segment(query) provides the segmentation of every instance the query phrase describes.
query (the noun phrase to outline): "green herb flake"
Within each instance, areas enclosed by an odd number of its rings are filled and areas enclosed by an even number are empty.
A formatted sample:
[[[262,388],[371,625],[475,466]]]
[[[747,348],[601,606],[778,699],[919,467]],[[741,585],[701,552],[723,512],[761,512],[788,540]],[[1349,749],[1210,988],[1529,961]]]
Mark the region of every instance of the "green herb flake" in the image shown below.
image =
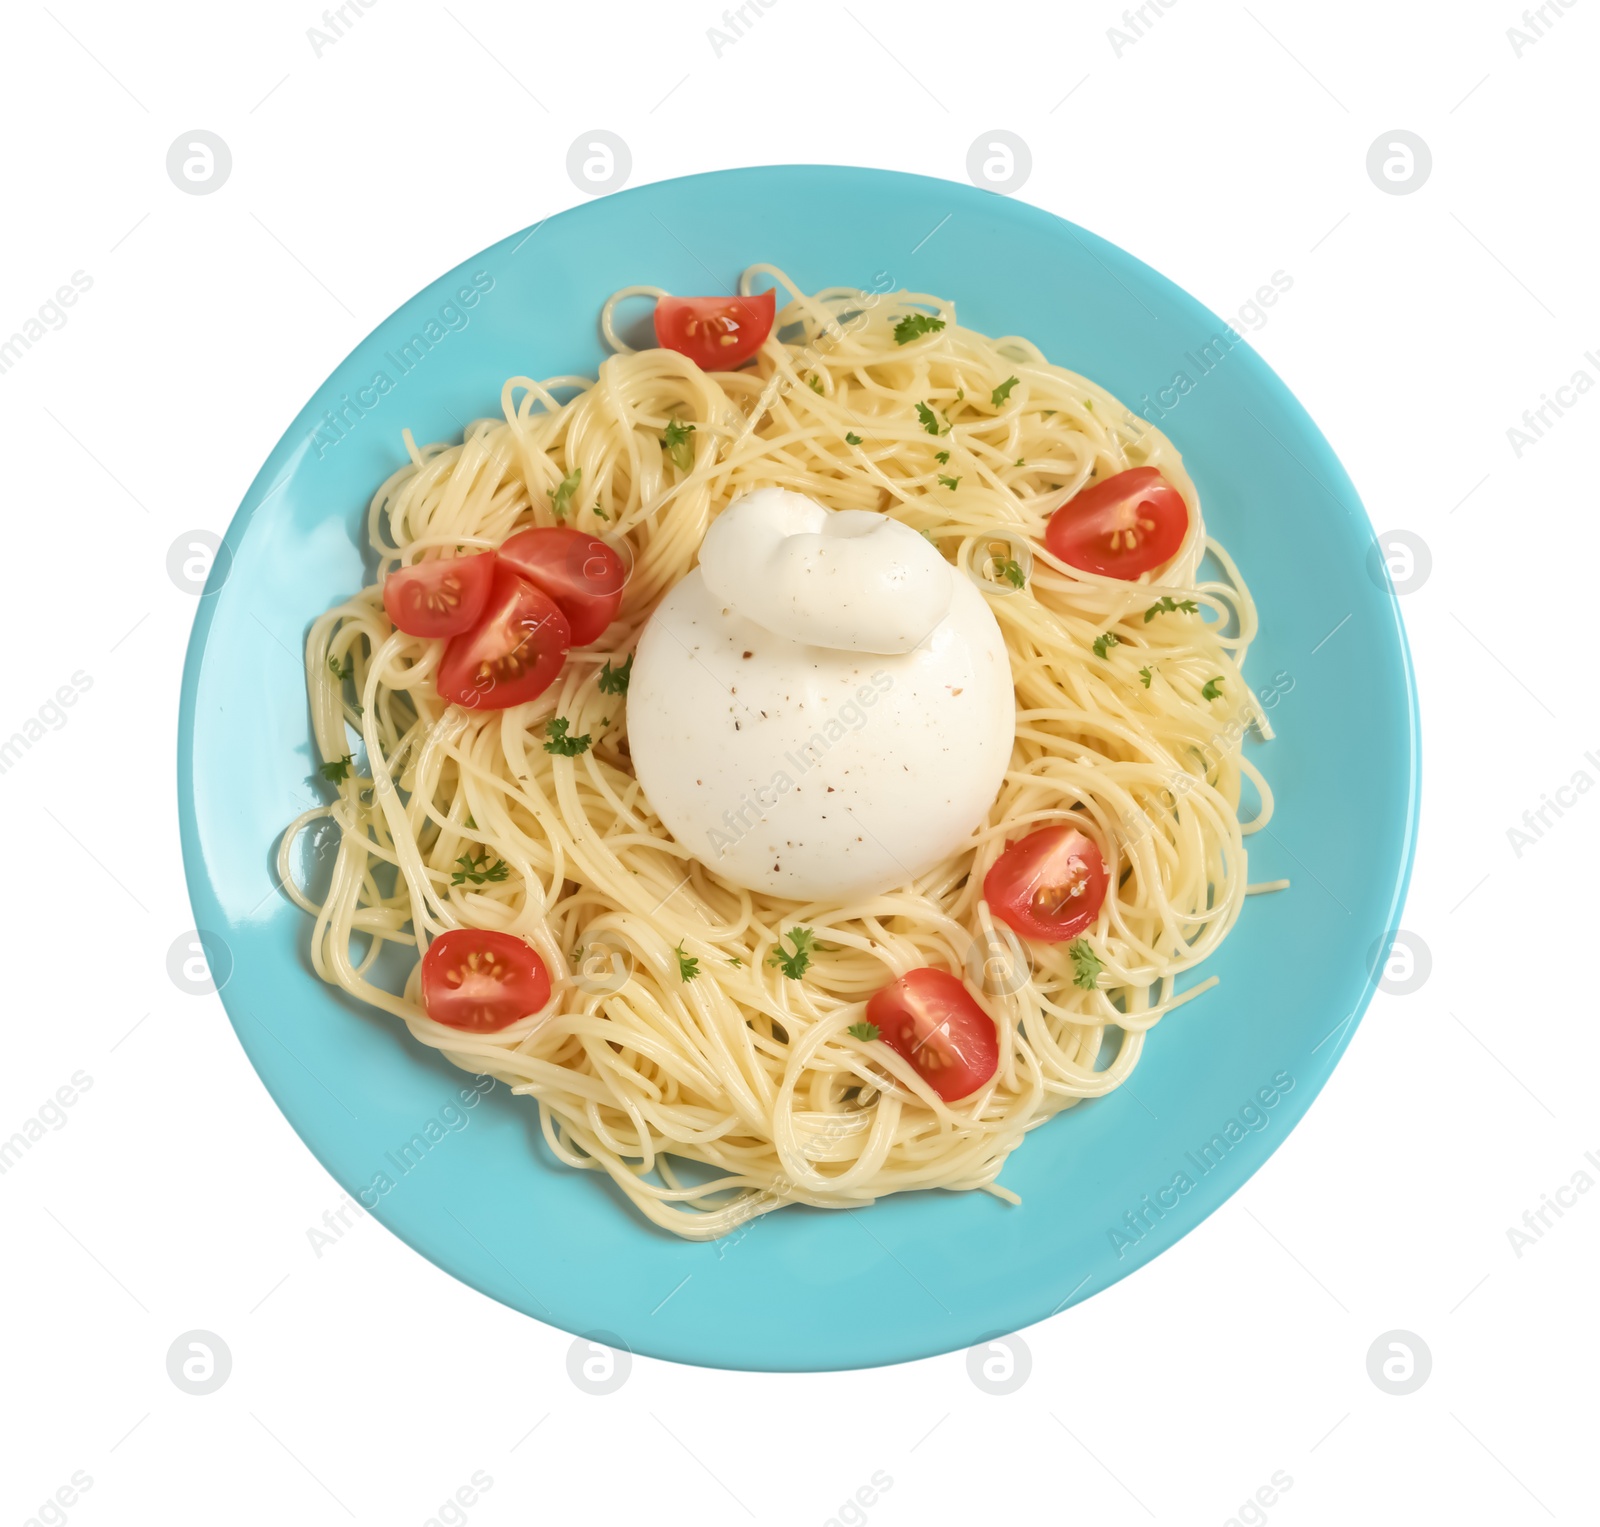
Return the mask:
[[[630,653],[627,658],[619,667],[614,669],[609,660],[604,664],[597,678],[597,686],[601,693],[620,695],[627,693],[631,677],[631,669],[635,654]]]
[[[593,509],[593,513],[601,519],[609,521],[610,517],[608,513],[603,509],[599,500],[596,500]]]
[[[1148,666],[1140,670],[1139,675],[1142,684],[1146,689],[1150,688],[1153,675],[1152,669]]]
[[[919,402],[916,406],[916,411],[918,418],[926,432],[937,437],[941,432],[938,417],[930,406],[924,402]]]
[[[340,665],[331,653],[328,658],[328,666],[335,678],[341,681],[349,681],[353,676],[353,654],[347,653],[343,666]]]
[[[681,471],[690,472],[694,465],[694,448],[689,436],[695,432],[696,426],[674,419],[669,422],[660,440],[674,465]]]
[[[904,345],[925,334],[943,330],[946,325],[942,318],[920,313],[912,313],[901,318],[894,326],[893,334],[897,344]]]
[[[1073,983],[1079,988],[1092,991],[1098,989],[1098,978],[1104,968],[1103,962],[1097,956],[1086,939],[1080,937],[1073,940],[1067,948],[1073,967]]]
[[[880,1031],[877,1025],[869,1022],[858,1022],[848,1026],[847,1031],[851,1036],[863,1042],[871,1043],[879,1038]]]
[[[819,395],[823,395],[824,389],[819,375],[812,373],[808,379],[808,384],[813,391]]]
[[[953,491],[958,485],[960,481],[960,476],[948,476],[941,474],[937,477],[940,485]]]
[[[942,465],[948,464],[950,456],[949,451],[945,450],[936,453],[936,460]]]
[[[451,884],[457,886],[468,883],[475,885],[480,885],[491,882],[505,882],[509,873],[509,867],[503,859],[495,859],[491,864],[487,849],[481,849],[474,853],[464,853],[455,862],[458,867],[452,874]]]
[[[564,520],[582,478],[582,468],[578,467],[564,477],[555,491],[550,495],[552,510],[558,520]]]
[[[860,446],[863,442],[861,437],[852,432],[847,432],[844,438],[847,444],[854,446]]]
[[[1203,698],[1209,702],[1220,698],[1221,688],[1223,680],[1220,675],[1207,681],[1203,686],[1201,692]]]
[[[328,782],[337,784],[342,782],[349,776],[354,755],[346,754],[340,759],[323,763],[319,769],[320,776]]]
[[[1163,595],[1144,614],[1144,620],[1147,624],[1158,614],[1175,612],[1198,613],[1198,604],[1192,599],[1176,601],[1170,596]]]
[[[674,951],[677,961],[680,980],[684,982],[692,981],[698,974],[699,961],[697,957],[689,957],[684,951],[681,939]]]
[[[1105,632],[1093,642],[1093,650],[1098,658],[1106,659],[1110,647],[1121,644],[1121,638],[1112,632]]]
[[[727,962],[737,968],[743,968],[743,959],[737,956],[729,956]]]
[[[1019,378],[1014,375],[1009,377],[991,392],[991,404],[996,408],[1002,407],[1006,402],[1013,388],[1018,384]]]
[[[556,756],[575,757],[587,751],[592,743],[590,735],[569,736],[570,721],[563,717],[555,717],[546,723],[546,734],[549,739],[543,745],[546,752]]]
[[[812,930],[799,926],[789,929],[787,936],[794,946],[793,953],[784,950],[780,939],[777,946],[769,953],[768,963],[781,969],[788,979],[800,979],[809,965],[815,944],[815,937]]]
[[[1026,584],[1026,574],[1016,559],[1006,558],[999,561],[997,565],[998,574],[1015,588],[1020,589],[1024,588]]]

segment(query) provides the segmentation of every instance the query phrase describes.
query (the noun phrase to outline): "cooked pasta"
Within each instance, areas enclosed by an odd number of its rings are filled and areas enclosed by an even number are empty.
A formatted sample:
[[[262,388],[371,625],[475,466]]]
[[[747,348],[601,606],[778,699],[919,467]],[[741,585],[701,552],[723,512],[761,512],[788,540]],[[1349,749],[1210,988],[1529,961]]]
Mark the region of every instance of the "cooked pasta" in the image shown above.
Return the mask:
[[[607,304],[601,326],[613,350],[596,377],[510,378],[499,417],[472,422],[459,443],[418,446],[374,496],[366,522],[380,576],[311,626],[305,662],[315,742],[338,795],[290,824],[280,847],[280,879],[314,921],[310,953],[319,976],[403,1021],[413,1038],[533,1100],[550,1150],[567,1166],[606,1173],[639,1212],[680,1236],[707,1240],[789,1202],[850,1209],[913,1188],[982,1189],[1012,1201],[999,1176],[1028,1129],[1127,1080],[1155,1023],[1215,982],[1178,986],[1227,936],[1248,894],[1245,836],[1270,818],[1272,794],[1241,746],[1271,726],[1241,673],[1257,614],[1231,560],[1204,532],[1197,495],[1171,442],[1094,383],[1052,364],[1025,338],[990,338],[959,326],[953,303],[921,292],[801,291],[771,265],[745,272],[742,292],[777,283],[778,321],[748,369],[707,372],[673,349],[628,350],[617,329],[626,291]],[[739,495],[771,485],[904,521],[981,586],[1004,637],[1016,693],[1016,740],[1000,794],[961,850],[907,885],[849,902],[797,903],[740,888],[665,831],[638,785],[629,756],[625,663],[656,603],[693,568],[708,525]],[[396,630],[379,595],[384,574],[431,558],[496,548],[515,532],[559,519],[614,546],[630,567],[619,618],[533,702],[487,712],[444,703],[434,687],[443,644]],[[948,1103],[893,1049],[851,1033],[875,989],[921,965],[963,974],[1000,1036],[994,1078],[971,1096]],[[548,967],[554,991],[546,1008],[495,1033],[462,1032],[427,1016],[415,964],[403,990],[379,977],[384,951],[415,950],[454,928],[496,929],[524,938]],[[1156,467],[1190,509],[1183,547],[1157,578],[1124,581],[1079,570],[1042,549],[1050,512],[1091,483],[1136,466]],[[1094,922],[1072,944],[1018,940],[983,899],[984,876],[1011,838],[1062,821],[1081,827],[1102,851],[1110,887]],[[329,822],[338,830],[315,897],[296,880],[298,839]],[[544,745],[555,717],[593,744],[572,756]],[[795,927],[811,934],[803,961],[783,942]],[[910,343],[895,327],[922,314]]]

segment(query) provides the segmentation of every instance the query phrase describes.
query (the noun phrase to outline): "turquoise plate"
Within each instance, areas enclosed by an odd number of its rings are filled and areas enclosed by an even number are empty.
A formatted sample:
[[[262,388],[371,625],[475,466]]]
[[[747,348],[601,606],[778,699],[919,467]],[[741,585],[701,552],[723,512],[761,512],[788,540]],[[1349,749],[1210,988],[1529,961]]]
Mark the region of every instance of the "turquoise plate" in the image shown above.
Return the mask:
[[[641,187],[563,212],[480,253],[406,303],[351,352],[291,425],[243,499],[200,605],[183,676],[178,773],[183,850],[197,927],[225,944],[222,1001],[256,1072],[314,1155],[397,1235],[458,1279],[537,1319],[660,1358],[767,1371],[842,1369],[927,1357],[1026,1326],[1096,1293],[1161,1253],[1225,1201],[1280,1144],[1324,1084],[1370,997],[1403,900],[1416,834],[1419,769],[1417,704],[1402,624],[1363,506],[1325,439],[1280,380],[1221,320],[1140,261],[1052,214],[966,185],[866,169],[793,166],[722,172]],[[602,1176],[561,1168],[540,1140],[534,1105],[494,1086],[479,1100],[468,1076],[317,980],[307,965],[309,922],[274,886],[273,857],[285,822],[318,798],[300,656],[309,622],[372,576],[360,546],[371,492],[403,460],[402,426],[423,442],[458,437],[465,420],[497,412],[503,378],[596,371],[600,303],[621,285],[650,282],[684,294],[728,288],[743,267],[763,260],[781,265],[803,287],[893,285],[948,295],[966,324],[991,334],[1019,333],[1159,422],[1181,449],[1215,531],[1237,559],[1259,602],[1263,630],[1247,675],[1272,701],[1278,741],[1252,749],[1277,791],[1278,816],[1252,843],[1251,879],[1292,878],[1290,893],[1251,899],[1226,947],[1205,966],[1222,985],[1156,1029],[1130,1086],[1062,1115],[1032,1135],[1003,1173],[1021,1208],[978,1194],[908,1194],[853,1213],[787,1208],[715,1244],[687,1244],[642,1222]]]

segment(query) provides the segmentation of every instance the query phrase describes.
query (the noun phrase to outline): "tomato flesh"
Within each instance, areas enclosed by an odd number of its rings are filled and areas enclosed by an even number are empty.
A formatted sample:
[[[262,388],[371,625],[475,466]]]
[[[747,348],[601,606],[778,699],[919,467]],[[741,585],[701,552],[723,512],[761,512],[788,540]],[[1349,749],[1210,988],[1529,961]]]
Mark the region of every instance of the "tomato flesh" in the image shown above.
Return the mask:
[[[622,559],[612,547],[593,536],[569,527],[544,527],[525,530],[510,537],[497,551],[500,562],[546,594],[560,609],[569,623],[571,646],[582,647],[598,639],[617,615],[628,571]]]
[[[682,353],[706,371],[728,370],[755,355],[772,330],[777,308],[774,288],[752,296],[678,298],[666,297],[659,299],[654,318],[657,341],[662,347]]]
[[[504,566],[496,566],[488,602],[473,628],[449,640],[437,673],[437,688],[443,699],[470,709],[503,709],[530,701],[543,692],[559,674],[571,644],[570,627],[561,610],[546,594]]]
[[[445,638],[467,630],[478,620],[490,593],[494,569],[493,555],[471,555],[449,559],[433,560],[398,569],[386,578],[381,592],[385,610],[395,627],[409,635],[430,638]]]
[[[521,938],[492,930],[458,929],[446,932],[431,943],[421,962],[422,1002],[431,1020],[458,1030],[476,1033],[496,1032],[542,1009],[549,1000],[551,985],[548,970],[540,956]]]
[[[984,896],[993,913],[1021,935],[1043,942],[1061,942],[1077,935],[1094,922],[1106,897],[1109,880],[1098,844],[1074,826],[1063,824],[1041,828],[1006,848],[984,878]]]
[[[993,1077],[998,1065],[998,1036],[995,1025],[957,977],[940,969],[925,967],[914,970],[880,989],[867,1003],[866,1020],[878,1027],[880,1040],[908,1061],[934,1092],[947,1102],[969,1096]]]
[[[1169,562],[1181,548],[1189,523],[1189,510],[1181,494],[1153,467],[1128,469],[1087,487],[1054,511],[1045,532],[1046,547],[1058,559],[1084,571],[1130,581]]]

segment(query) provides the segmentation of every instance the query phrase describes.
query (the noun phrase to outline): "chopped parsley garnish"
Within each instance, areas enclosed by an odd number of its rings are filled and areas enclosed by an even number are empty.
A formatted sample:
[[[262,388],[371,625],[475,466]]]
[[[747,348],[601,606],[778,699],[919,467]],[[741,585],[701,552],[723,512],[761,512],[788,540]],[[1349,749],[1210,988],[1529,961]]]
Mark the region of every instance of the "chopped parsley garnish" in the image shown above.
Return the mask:
[[[1121,644],[1121,638],[1112,632],[1107,632],[1096,638],[1092,645],[1096,656],[1105,659],[1110,647]]]
[[[742,968],[744,963],[740,957],[736,956],[729,956],[727,962],[736,967]]]
[[[872,1042],[879,1038],[880,1031],[877,1025],[869,1022],[858,1022],[848,1026],[847,1031],[851,1036],[864,1042]]]
[[[946,326],[944,320],[935,316],[918,313],[912,313],[901,318],[894,326],[893,333],[897,344],[904,345],[925,334],[942,330]]]
[[[634,654],[630,653],[625,661],[617,668],[613,669],[609,659],[603,666],[597,678],[597,686],[601,693],[621,695],[626,694],[629,685]]]
[[[697,426],[674,419],[669,422],[661,439],[674,465],[684,472],[692,470],[694,463],[694,447],[689,438]]]
[[[1088,411],[1093,412],[1094,410],[1093,398],[1086,398],[1084,401],[1084,406]]]
[[[464,853],[455,862],[459,867],[452,875],[451,885],[461,885],[467,883],[479,885],[489,882],[503,882],[508,878],[509,867],[503,859],[496,859],[490,864],[488,850],[484,848],[474,853]]]
[[[610,517],[602,507],[600,501],[597,499],[593,507],[593,511],[596,516],[608,521]]]
[[[1081,937],[1073,940],[1068,947],[1068,953],[1072,963],[1074,985],[1085,990],[1097,990],[1099,975],[1105,967],[1087,941]]]
[[[798,926],[790,929],[787,935],[794,945],[793,953],[783,950],[781,937],[776,947],[769,954],[767,963],[781,969],[788,979],[800,979],[809,964],[815,944],[815,938],[812,930]]]
[[[950,455],[948,450],[936,453],[936,459],[941,465],[948,464]]]
[[[563,717],[555,717],[546,723],[546,734],[549,740],[544,743],[544,750],[550,754],[566,757],[575,757],[588,750],[591,744],[591,735],[568,736],[570,721]]]
[[[1025,466],[1025,458],[1017,458],[1013,466],[1020,468]]]
[[[341,782],[349,776],[354,755],[346,754],[341,759],[323,763],[320,767],[319,771],[323,779],[336,784]]]
[[[1148,624],[1157,614],[1175,612],[1198,613],[1198,604],[1192,599],[1176,601],[1170,596],[1163,595],[1144,614],[1144,621]]]
[[[997,561],[997,573],[1015,588],[1020,589],[1026,585],[1026,575],[1018,562],[1014,559],[1008,558]]]
[[[937,436],[949,430],[948,423],[941,428],[938,416],[926,402],[919,402],[916,406],[916,413],[925,431],[932,435]]]
[[[952,477],[941,474],[937,477],[940,485],[948,489],[953,490],[958,486],[960,480],[959,476]]]
[[[1012,389],[1018,384],[1019,378],[1014,375],[1009,377],[991,392],[991,405],[997,408],[1003,406],[1007,400]]]
[[[1207,681],[1203,686],[1201,692],[1203,698],[1209,702],[1220,697],[1221,686],[1223,681],[1220,675]]]
[[[823,386],[820,377],[814,373],[808,377],[808,384],[814,392],[819,395],[823,395]]]
[[[677,961],[680,980],[684,982],[692,981],[698,974],[699,958],[686,956],[681,941],[674,951]]]
[[[328,658],[328,667],[335,677],[341,681],[350,680],[353,676],[353,653],[347,653],[343,666],[340,665],[331,653]]]
[[[565,477],[554,492],[550,495],[553,512],[558,520],[564,520],[582,477],[582,468],[578,467]]]
[[[860,446],[863,442],[861,437],[852,432],[847,432],[845,436],[846,443],[855,446]]]
[[[1149,690],[1153,675],[1151,667],[1145,667],[1140,670],[1139,675],[1143,687]]]

